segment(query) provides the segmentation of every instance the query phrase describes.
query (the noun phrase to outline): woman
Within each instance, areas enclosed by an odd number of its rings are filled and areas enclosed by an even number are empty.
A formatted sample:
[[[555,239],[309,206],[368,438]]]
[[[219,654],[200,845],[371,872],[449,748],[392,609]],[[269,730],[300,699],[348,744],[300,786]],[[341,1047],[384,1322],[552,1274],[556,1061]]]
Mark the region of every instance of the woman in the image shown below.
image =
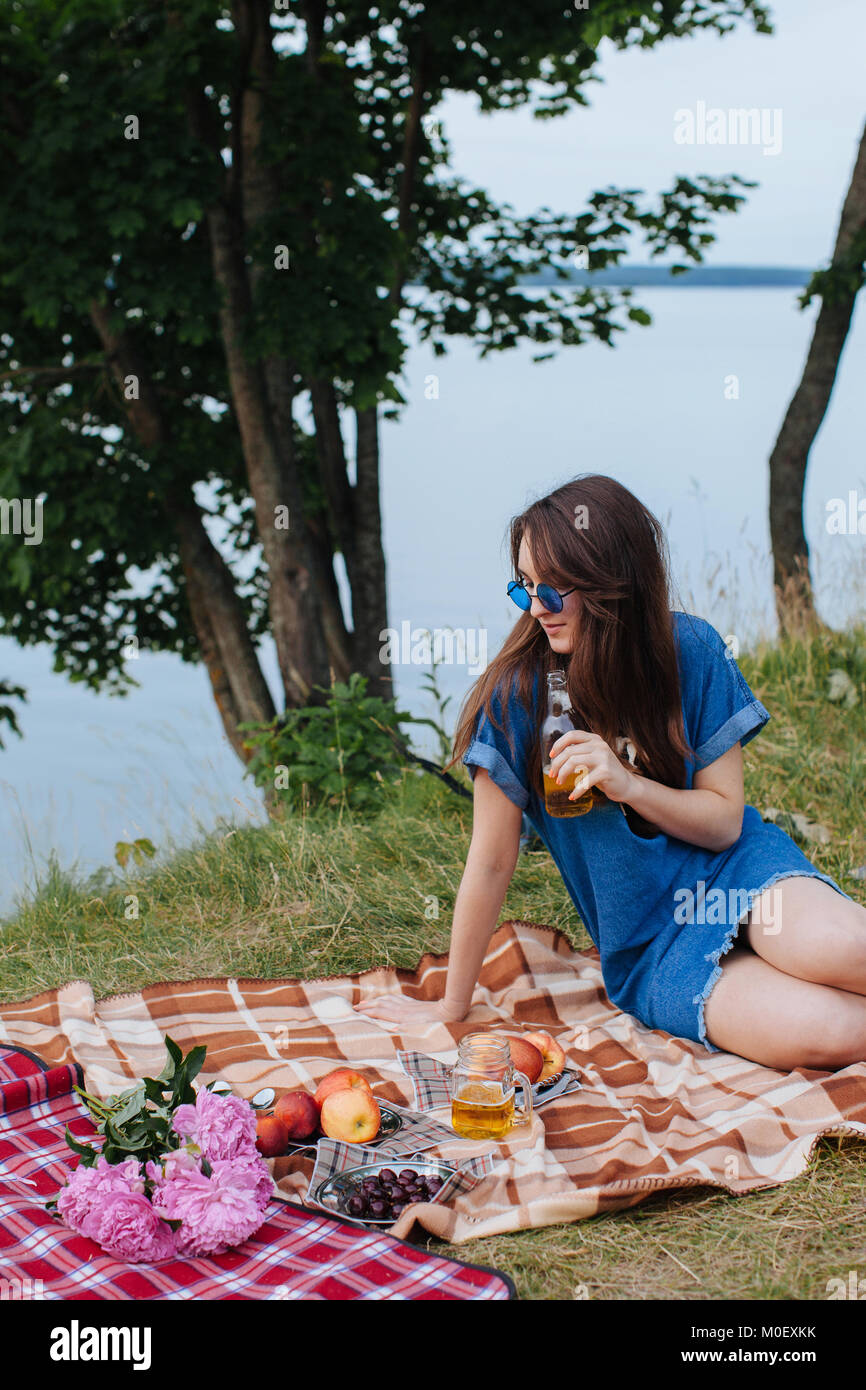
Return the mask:
[[[401,1025],[464,1018],[515,865],[524,811],[549,851],[600,954],[604,982],[611,1001],[647,1026],[784,1071],[799,1067],[833,1070],[866,1059],[866,910],[814,866],[786,834],[744,803],[741,749],[771,718],[755,698],[717,631],[704,620],[671,609],[666,544],[660,523],[631,492],[608,476],[584,475],[535,503],[511,523],[512,597],[524,611],[498,655],[475,684],[460,714],[452,763],[462,757],[474,779],[473,837],[455,905],[445,995],[435,1003],[384,995],[357,1006],[360,1012]],[[555,818],[545,809],[541,771],[541,724],[547,711],[546,672],[565,669],[575,727],[552,744],[550,776],[569,787],[578,768],[586,770],[569,798],[597,789],[589,813]]]

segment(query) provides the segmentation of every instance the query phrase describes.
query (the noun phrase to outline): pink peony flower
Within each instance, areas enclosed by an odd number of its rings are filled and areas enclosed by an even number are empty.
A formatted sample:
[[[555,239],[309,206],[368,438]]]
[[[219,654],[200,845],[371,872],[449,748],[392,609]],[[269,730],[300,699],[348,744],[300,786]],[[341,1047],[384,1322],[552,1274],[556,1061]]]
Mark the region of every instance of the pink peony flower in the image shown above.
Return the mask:
[[[184,1105],[177,1108],[172,1118],[172,1127],[180,1136],[197,1145],[203,1156],[210,1162],[233,1159],[241,1155],[258,1156],[255,1146],[256,1134],[256,1121],[255,1112],[247,1101],[239,1097],[216,1094],[203,1087],[197,1092],[195,1105]]]
[[[274,1188],[274,1183],[269,1165],[257,1154],[253,1159],[242,1156],[234,1160],[232,1164],[233,1169],[238,1171],[245,1166],[250,1170],[250,1184],[255,1194],[255,1199],[261,1211],[264,1212],[273,1194]]]
[[[139,1162],[134,1157],[117,1164],[110,1164],[101,1154],[93,1166],[87,1167],[80,1163],[70,1174],[66,1186],[61,1189],[57,1199],[57,1210],[68,1226],[82,1234],[95,1240],[94,1225],[99,1204],[109,1194],[143,1194],[145,1186]]]
[[[272,1191],[270,1174],[264,1161],[256,1155],[256,1159],[214,1160],[210,1177],[185,1162],[167,1162],[165,1176],[156,1184],[153,1195],[153,1207],[161,1217],[182,1222],[176,1233],[178,1253],[184,1255],[209,1255],[219,1253],[242,1243],[262,1224],[264,1211]]]
[[[93,1213],[94,1238],[106,1253],[120,1260],[130,1262],[157,1261],[167,1258],[176,1253],[175,1233],[159,1216],[146,1196],[138,1192],[109,1191],[100,1196]]]
[[[158,1160],[148,1161],[145,1166],[147,1176],[152,1182],[159,1183],[165,1178],[171,1178],[183,1171],[188,1171],[196,1174],[201,1172],[199,1159],[191,1153],[188,1148],[183,1148],[163,1154]]]

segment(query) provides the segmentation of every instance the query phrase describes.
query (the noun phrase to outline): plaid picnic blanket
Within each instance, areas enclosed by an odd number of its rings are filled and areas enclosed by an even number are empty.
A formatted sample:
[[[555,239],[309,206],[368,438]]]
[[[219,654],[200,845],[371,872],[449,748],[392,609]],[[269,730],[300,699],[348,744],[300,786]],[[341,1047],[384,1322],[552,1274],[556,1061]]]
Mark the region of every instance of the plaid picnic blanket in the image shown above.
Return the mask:
[[[443,993],[448,956],[424,955],[415,970],[385,968],[318,980],[214,979],[158,984],[96,1002],[88,985],[80,980],[20,1002],[0,1005],[0,1038],[38,1053],[54,1067],[79,1063],[89,1090],[104,1096],[162,1068],[166,1032],[185,1050],[202,1042],[209,1049],[203,1080],[224,1078],[238,1094],[250,1097],[262,1086],[312,1088],[328,1071],[345,1064],[363,1071],[380,1099],[413,1108],[413,1083],[397,1056],[415,1052],[450,1066],[463,1033],[489,1027],[512,1032],[545,1030],[559,1040],[582,1085],[536,1110],[529,1125],[493,1147],[496,1156],[488,1175],[447,1203],[412,1204],[390,1230],[403,1238],[415,1223],[453,1244],[500,1232],[572,1221],[636,1204],[660,1189],[707,1185],[738,1193],[778,1185],[804,1172],[819,1135],[866,1135],[866,1062],[833,1073],[801,1069],[785,1074],[645,1027],[613,1006],[605,993],[597,950],[576,951],[563,934],[528,922],[501,923],[491,940],[468,1017],[458,1023],[435,1022],[411,1032],[357,1013],[351,1004],[384,991],[434,999]],[[313,1173],[314,1156],[301,1152],[272,1160],[274,1178],[285,1197],[303,1203]],[[451,1162],[490,1151],[491,1145],[456,1139],[426,1150]],[[445,1108],[428,1113],[447,1125]]]
[[[433,1255],[381,1231],[368,1231],[322,1213],[274,1200],[262,1227],[241,1246],[216,1257],[163,1260],[155,1264],[127,1264],[103,1254],[97,1244],[73,1232],[43,1207],[46,1198],[53,1197],[74,1159],[64,1140],[65,1126],[81,1141],[93,1140],[95,1131],[85,1107],[71,1088],[83,1080],[80,1066],[73,1063],[47,1069],[41,1060],[0,1046],[0,1300],[192,1299],[345,1300],[363,1299],[434,1300],[500,1300],[514,1296],[511,1280],[496,1271]]]

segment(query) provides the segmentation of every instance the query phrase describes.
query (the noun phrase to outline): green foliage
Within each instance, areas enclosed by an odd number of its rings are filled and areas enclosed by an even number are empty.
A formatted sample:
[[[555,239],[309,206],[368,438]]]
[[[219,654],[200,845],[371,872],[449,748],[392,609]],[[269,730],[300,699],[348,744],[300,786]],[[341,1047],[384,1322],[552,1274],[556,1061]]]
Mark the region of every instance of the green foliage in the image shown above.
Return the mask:
[[[820,297],[825,305],[837,304],[855,298],[864,282],[864,268],[866,264],[866,228],[862,228],[852,240],[844,256],[824,269],[814,272],[798,301],[801,308],[807,307],[814,297]]]
[[[380,803],[384,787],[400,778],[402,768],[407,765],[406,747],[399,726],[401,722],[420,722],[398,711],[394,702],[366,694],[367,679],[354,672],[347,682],[334,682],[329,690],[315,687],[328,697],[324,704],[289,710],[266,725],[245,724],[240,726],[253,753],[246,772],[279,803],[294,809],[304,806],[333,806],[343,803],[359,810]]]
[[[119,1163],[132,1156],[142,1163],[157,1159],[166,1152],[181,1147],[182,1138],[172,1127],[172,1116],[179,1106],[195,1103],[196,1093],[191,1083],[202,1067],[206,1054],[205,1046],[194,1047],[184,1058],[180,1047],[166,1035],[167,1060],[158,1078],[144,1077],[132,1088],[103,1100],[89,1094],[78,1086],[74,1088],[90,1109],[104,1142],[100,1150],[81,1143],[66,1129],[66,1142],[86,1166],[93,1166],[100,1155],[110,1163]]]
[[[136,865],[140,866],[148,859],[152,859],[156,853],[156,849],[150,840],[146,838],[139,838],[132,842],[116,842],[115,847],[115,860],[121,867],[125,869],[131,854]]]
[[[5,703],[0,703],[0,725],[5,724],[20,738],[21,732],[17,718],[17,714],[13,706]],[[27,696],[24,688],[6,680],[0,680],[0,698],[4,697],[26,701]],[[0,737],[0,749],[5,747],[2,737]]]

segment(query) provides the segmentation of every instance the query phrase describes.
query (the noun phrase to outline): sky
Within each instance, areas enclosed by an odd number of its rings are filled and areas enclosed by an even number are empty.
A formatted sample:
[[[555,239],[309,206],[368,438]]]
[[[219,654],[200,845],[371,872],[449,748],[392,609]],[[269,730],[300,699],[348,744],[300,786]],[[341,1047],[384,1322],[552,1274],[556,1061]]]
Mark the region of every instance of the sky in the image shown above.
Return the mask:
[[[860,0],[780,0],[769,6],[775,34],[757,34],[748,20],[724,37],[709,33],[668,41],[650,50],[619,51],[605,40],[599,72],[604,81],[587,89],[591,105],[554,120],[537,121],[528,109],[484,115],[471,95],[450,95],[440,109],[453,150],[455,171],[526,214],[545,205],[560,211],[581,211],[589,194],[610,184],[653,191],[667,187],[676,175],[737,173],[760,183],[737,214],[717,219],[718,240],[707,257],[717,264],[817,266],[829,260],[843,200],[866,117],[866,2]],[[706,110],[759,109],[780,126],[781,150],[765,155],[763,144],[680,144],[674,140],[679,110],[697,112],[700,101]],[[638,243],[629,259],[648,260]]]

